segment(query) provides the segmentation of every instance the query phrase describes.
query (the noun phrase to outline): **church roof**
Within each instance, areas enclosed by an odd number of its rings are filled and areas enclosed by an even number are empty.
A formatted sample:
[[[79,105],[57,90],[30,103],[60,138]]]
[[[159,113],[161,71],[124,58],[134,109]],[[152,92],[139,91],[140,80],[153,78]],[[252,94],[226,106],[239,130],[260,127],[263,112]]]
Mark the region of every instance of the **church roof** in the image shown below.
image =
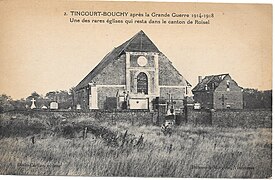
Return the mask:
[[[129,40],[126,43],[124,48],[122,49],[126,52],[160,52],[156,46],[154,44],[142,30],[139,32]]]
[[[194,92],[199,91],[203,91],[205,90],[205,86],[208,86],[209,84],[213,84],[214,82],[214,87],[215,88],[210,90],[215,90],[224,79],[227,76],[229,76],[229,74],[219,74],[217,75],[204,76],[206,77],[191,90]],[[213,86],[210,86],[212,88]]]
[[[126,52],[160,52],[156,46],[154,44],[142,30],[135,35],[130,39],[119,46],[115,48],[105,56],[97,66],[80,82],[76,87],[77,90],[82,88],[92,81],[92,79],[99,73],[111,62],[117,58],[122,54]]]
[[[192,85],[186,80],[185,80],[187,84],[187,86],[192,87]]]

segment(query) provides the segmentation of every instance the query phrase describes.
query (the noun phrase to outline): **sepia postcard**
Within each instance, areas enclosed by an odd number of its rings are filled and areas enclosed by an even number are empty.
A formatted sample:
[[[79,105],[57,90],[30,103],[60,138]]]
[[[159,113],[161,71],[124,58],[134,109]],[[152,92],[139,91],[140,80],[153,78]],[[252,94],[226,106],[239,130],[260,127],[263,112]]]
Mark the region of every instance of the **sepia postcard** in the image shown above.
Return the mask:
[[[0,6],[0,175],[75,176],[108,177],[165,177],[188,178],[252,178],[263,179],[272,177],[272,19],[273,13],[272,4],[202,3],[169,2],[85,1],[8,1],[2,0]]]

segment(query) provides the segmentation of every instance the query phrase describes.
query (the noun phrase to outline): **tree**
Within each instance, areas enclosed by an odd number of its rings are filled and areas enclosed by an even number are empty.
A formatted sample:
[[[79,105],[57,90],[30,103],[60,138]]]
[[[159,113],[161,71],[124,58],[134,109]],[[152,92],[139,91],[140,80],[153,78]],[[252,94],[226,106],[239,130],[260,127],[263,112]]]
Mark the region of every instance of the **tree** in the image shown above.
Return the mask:
[[[76,91],[75,87],[71,87],[69,91],[69,93],[71,97],[72,103],[72,107],[75,107],[76,105],[76,98],[75,89]]]
[[[15,100],[11,101],[11,103],[13,106],[15,110],[25,110],[26,108],[26,103],[25,99],[21,98],[20,100]]]
[[[244,108],[249,109],[255,109],[268,108],[272,108],[272,90],[260,91],[259,91],[256,89],[245,88],[243,92],[244,100]]]
[[[31,95],[26,98],[26,104],[30,106],[28,107],[30,107],[32,103],[31,100],[34,99],[35,99],[35,102],[36,108],[40,108],[46,103],[43,97],[43,95],[39,95],[35,90],[32,94],[31,92]]]
[[[57,102],[59,104],[59,108],[62,109],[67,109],[71,107],[72,107],[72,96],[68,91],[64,90],[61,90],[57,91],[52,91],[47,93],[45,97],[45,99],[47,99],[49,103],[53,101]]]
[[[12,102],[12,98],[11,97],[6,95],[7,94],[3,94],[1,95],[0,96],[0,113],[2,113],[6,111],[14,110],[14,107],[11,102]]]
[[[47,93],[46,92],[45,98],[51,101],[54,101],[57,93],[59,91],[52,91]]]

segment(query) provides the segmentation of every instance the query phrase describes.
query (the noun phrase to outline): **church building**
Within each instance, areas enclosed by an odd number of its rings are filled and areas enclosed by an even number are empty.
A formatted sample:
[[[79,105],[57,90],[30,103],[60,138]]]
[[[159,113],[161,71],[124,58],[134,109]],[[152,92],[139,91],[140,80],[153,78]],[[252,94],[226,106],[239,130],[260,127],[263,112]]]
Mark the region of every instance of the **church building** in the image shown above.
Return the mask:
[[[191,95],[191,86],[188,82],[175,68],[170,60],[161,52],[142,30],[130,39],[108,53],[92,71],[76,86],[74,96],[74,105],[80,109],[144,109],[153,110],[155,107],[155,101],[164,102],[173,99],[173,104],[175,104],[175,108],[182,108],[185,97]]]

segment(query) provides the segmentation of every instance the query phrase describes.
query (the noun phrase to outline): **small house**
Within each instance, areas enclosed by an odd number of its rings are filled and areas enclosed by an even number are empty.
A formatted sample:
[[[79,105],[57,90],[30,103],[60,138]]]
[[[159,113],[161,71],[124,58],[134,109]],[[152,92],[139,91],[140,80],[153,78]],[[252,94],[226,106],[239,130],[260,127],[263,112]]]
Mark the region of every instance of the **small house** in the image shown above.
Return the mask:
[[[236,81],[233,80],[229,74],[220,74],[218,75],[214,75],[206,76],[203,80],[201,76],[198,77],[199,81],[197,85],[192,89],[192,91],[194,95],[194,99],[195,103],[200,103],[201,108],[204,109],[243,109],[243,91],[242,87],[239,86]]]

